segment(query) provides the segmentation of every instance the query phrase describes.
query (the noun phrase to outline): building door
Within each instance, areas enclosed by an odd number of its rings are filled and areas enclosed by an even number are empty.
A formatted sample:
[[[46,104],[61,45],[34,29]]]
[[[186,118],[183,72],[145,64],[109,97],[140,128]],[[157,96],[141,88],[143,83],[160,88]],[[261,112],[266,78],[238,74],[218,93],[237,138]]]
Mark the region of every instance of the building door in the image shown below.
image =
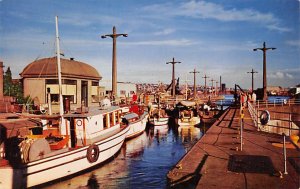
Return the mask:
[[[88,81],[81,81],[81,102],[84,101],[84,106],[88,107]]]

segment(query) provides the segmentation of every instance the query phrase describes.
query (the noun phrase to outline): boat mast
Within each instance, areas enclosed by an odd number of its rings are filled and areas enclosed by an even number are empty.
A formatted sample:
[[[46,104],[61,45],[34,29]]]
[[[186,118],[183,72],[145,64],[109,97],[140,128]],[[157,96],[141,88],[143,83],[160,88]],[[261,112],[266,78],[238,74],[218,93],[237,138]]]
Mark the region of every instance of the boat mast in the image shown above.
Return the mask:
[[[61,70],[60,53],[59,39],[58,26],[58,16],[55,17],[56,25],[56,43],[57,53],[56,51],[57,56],[57,60],[58,74],[59,90],[59,104],[60,116],[64,115],[63,114],[63,104],[62,91],[62,87]]]

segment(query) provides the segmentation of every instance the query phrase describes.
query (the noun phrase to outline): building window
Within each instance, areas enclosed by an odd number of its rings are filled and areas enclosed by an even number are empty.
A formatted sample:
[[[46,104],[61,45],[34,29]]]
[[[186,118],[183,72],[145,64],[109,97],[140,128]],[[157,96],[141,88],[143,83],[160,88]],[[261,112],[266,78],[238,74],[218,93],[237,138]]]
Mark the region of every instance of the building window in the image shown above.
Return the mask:
[[[92,86],[99,86],[99,82],[97,81],[92,81]]]
[[[59,94],[51,94],[51,103],[55,103],[53,104],[58,103],[59,103]],[[48,98],[47,101],[48,103]]]
[[[62,94],[64,99],[66,97],[70,99],[70,103],[72,104],[76,104],[77,103],[76,99],[77,93],[77,82],[76,80],[64,79],[62,81]],[[50,90],[51,98],[51,102],[54,103],[58,103],[59,101],[59,90],[58,79],[46,79],[45,81],[46,85],[46,89],[45,94],[47,100],[46,101],[48,104],[48,99],[47,94],[48,90]]]
[[[46,84],[58,84],[58,79],[47,79],[45,80]]]
[[[68,98],[70,102],[70,104],[74,104],[75,103],[74,99],[74,95],[63,95],[63,99]]]
[[[91,98],[92,96],[91,100],[92,98],[92,103],[99,103],[100,102],[99,97],[98,95],[92,95]]]

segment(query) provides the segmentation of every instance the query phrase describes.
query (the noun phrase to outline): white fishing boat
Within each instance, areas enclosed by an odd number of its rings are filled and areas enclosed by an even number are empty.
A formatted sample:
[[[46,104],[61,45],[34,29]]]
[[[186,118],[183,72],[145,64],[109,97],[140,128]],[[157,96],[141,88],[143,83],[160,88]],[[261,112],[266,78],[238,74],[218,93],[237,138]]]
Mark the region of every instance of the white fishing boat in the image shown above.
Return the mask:
[[[169,117],[156,117],[158,118],[153,118],[153,124],[154,126],[158,126],[167,125],[169,120]]]
[[[49,125],[44,129],[42,133],[35,134],[21,135],[6,139],[5,144],[5,149],[11,149],[6,154],[1,164],[0,173],[0,188],[24,188],[36,186],[42,184],[74,174],[99,164],[110,158],[119,151],[129,130],[129,126],[123,127],[120,126],[120,120],[119,116],[121,112],[120,107],[109,107],[106,109],[101,109],[95,107],[87,113],[77,114],[69,114],[63,115],[62,121],[59,127]],[[5,123],[1,123],[5,128]],[[32,126],[31,130],[35,129]]]
[[[149,120],[150,124],[154,125],[155,126],[167,125],[169,120],[169,116],[166,113],[165,109],[163,109],[161,108],[162,104],[161,106],[160,101],[161,100],[158,100],[158,104],[156,108],[152,108],[155,110],[152,110],[152,115],[150,119]],[[160,97],[158,98],[160,99]]]
[[[191,116],[193,117],[188,116],[184,116],[179,119],[178,120],[178,125],[181,126],[194,126],[200,124],[201,120],[200,122],[200,117],[198,116]]]
[[[194,126],[200,124],[200,117],[199,117],[196,105],[196,103],[192,101],[181,101],[177,107],[179,111],[179,115],[178,124],[180,126]]]
[[[120,149],[125,140],[130,128],[128,125],[121,125],[121,108],[117,106],[91,107],[87,108],[83,107],[76,113],[63,114],[61,90],[60,89],[60,114],[55,116],[35,116],[35,118],[23,118],[19,120],[18,116],[0,121],[1,132],[0,149],[0,188],[6,189],[11,188],[25,188],[37,186],[42,184],[69,176],[80,172],[100,164],[113,157]],[[60,54],[59,47],[58,27],[57,16],[56,18],[57,58],[59,87],[61,88]],[[26,125],[20,126],[27,122],[34,122],[27,128]],[[20,128],[15,128],[18,124]]]
[[[166,135],[167,134],[169,130],[169,126],[166,124],[164,125],[154,126],[154,133],[155,135],[159,134],[162,135]]]
[[[148,118],[148,114],[149,113],[145,112],[141,115],[137,115],[139,114],[132,112],[126,113],[128,114],[123,115],[122,119],[122,123],[130,127],[129,131],[126,136],[126,139],[130,139],[140,135],[141,134],[145,131],[146,125]]]

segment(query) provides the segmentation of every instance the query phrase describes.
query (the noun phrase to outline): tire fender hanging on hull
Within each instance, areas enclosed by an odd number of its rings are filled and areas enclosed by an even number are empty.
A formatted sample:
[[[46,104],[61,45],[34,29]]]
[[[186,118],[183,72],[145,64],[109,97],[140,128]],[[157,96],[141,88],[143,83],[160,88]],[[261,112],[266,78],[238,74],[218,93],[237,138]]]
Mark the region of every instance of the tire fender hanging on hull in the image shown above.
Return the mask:
[[[98,146],[99,145],[93,144],[89,146],[87,150],[87,156],[86,154],[87,160],[91,163],[93,163],[97,161],[99,157],[100,153],[100,151]]]

